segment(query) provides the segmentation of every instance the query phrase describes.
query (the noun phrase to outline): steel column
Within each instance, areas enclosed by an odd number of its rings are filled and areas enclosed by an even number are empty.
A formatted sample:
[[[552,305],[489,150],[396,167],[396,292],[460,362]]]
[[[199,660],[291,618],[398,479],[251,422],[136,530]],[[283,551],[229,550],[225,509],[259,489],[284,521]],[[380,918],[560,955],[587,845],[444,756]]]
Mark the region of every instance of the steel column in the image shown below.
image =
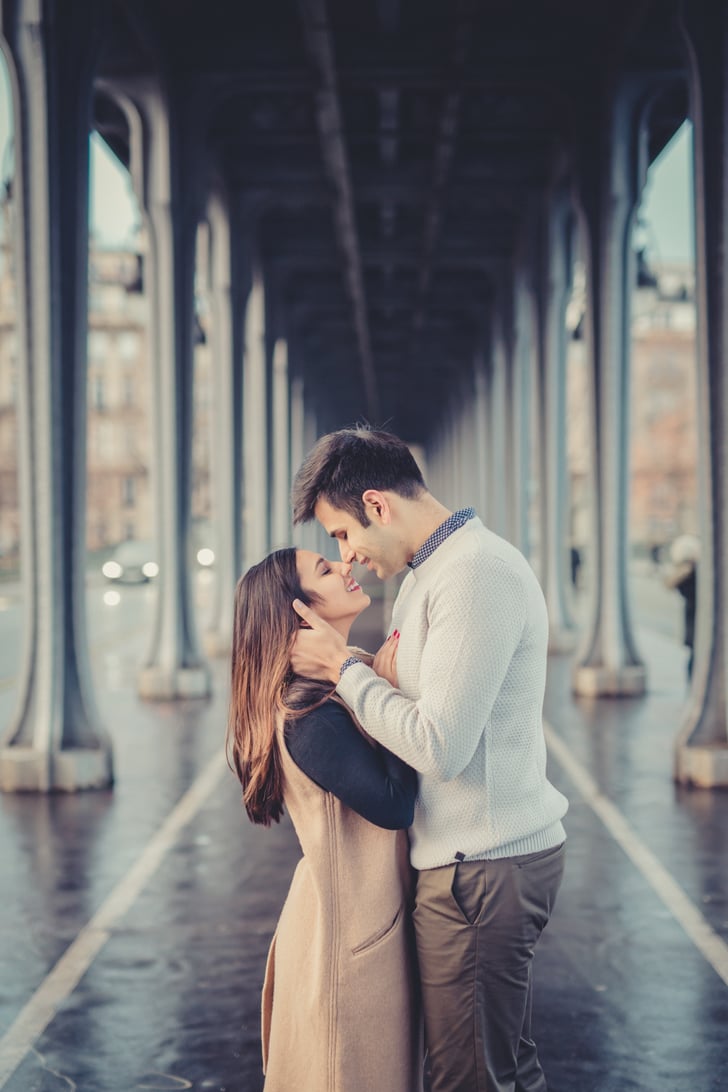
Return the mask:
[[[609,118],[592,117],[592,127],[583,144],[585,158],[579,178],[586,246],[587,290],[586,332],[591,367],[592,467],[592,554],[593,558],[590,611],[573,672],[573,689],[577,694],[614,696],[642,694],[646,687],[646,670],[634,642],[628,601],[627,542],[629,434],[628,417],[631,291],[635,280],[635,263],[631,243],[631,223],[645,176],[644,146],[638,136],[643,123],[640,107],[642,87],[627,84],[614,94]]]
[[[698,570],[695,660],[691,700],[675,749],[675,777],[680,782],[707,787],[728,785],[728,714],[726,698],[728,687],[728,528],[728,466],[725,441],[728,433],[728,384],[726,374],[726,353],[728,349],[728,278],[726,272],[726,242],[728,235],[728,8],[725,4],[693,2],[682,4],[681,29],[688,57],[691,111],[694,127],[694,168],[696,223],[696,277],[700,488],[701,554]]]
[[[212,656],[227,656],[232,646],[234,589],[240,573],[242,546],[241,506],[242,492],[242,395],[241,391],[242,337],[242,320],[237,318],[235,303],[239,294],[234,283],[236,265],[232,258],[231,219],[228,197],[221,189],[215,188],[208,199],[207,217],[210,233],[210,295],[212,320],[210,332],[213,376],[212,392],[213,420],[211,435],[211,479],[216,536],[216,554],[213,599],[209,620],[203,636],[205,651]]]
[[[85,510],[89,141],[93,71],[104,5],[82,1],[66,11],[61,4],[19,1],[2,3],[3,32],[10,50],[16,89],[16,240],[18,312],[20,475],[23,531],[26,634],[19,680],[19,700],[0,753],[0,788],[6,791],[74,790],[108,785],[112,779],[111,745],[97,714],[90,675],[85,614]]]

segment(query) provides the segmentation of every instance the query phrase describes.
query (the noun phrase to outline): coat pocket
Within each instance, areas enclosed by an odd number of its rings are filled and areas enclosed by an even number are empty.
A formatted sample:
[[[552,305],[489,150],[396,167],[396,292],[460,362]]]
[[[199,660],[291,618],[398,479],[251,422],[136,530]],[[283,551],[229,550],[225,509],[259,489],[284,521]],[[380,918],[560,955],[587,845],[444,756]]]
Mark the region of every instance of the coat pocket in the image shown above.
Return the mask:
[[[393,919],[385,926],[369,937],[363,942],[352,949],[352,955],[357,956],[364,954],[384,943],[398,928],[405,912],[405,907],[402,903]]]

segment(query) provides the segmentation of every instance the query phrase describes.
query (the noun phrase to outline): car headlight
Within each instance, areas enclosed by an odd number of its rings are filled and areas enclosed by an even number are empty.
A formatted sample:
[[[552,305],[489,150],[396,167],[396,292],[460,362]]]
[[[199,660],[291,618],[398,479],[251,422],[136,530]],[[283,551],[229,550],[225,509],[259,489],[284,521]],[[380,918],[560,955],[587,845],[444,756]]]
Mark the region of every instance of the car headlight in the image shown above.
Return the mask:
[[[159,572],[159,567],[157,563],[152,561],[148,561],[142,567],[142,572],[149,580],[157,576]]]
[[[109,559],[102,567],[102,574],[109,579],[118,579],[122,574],[122,566],[117,562]]]

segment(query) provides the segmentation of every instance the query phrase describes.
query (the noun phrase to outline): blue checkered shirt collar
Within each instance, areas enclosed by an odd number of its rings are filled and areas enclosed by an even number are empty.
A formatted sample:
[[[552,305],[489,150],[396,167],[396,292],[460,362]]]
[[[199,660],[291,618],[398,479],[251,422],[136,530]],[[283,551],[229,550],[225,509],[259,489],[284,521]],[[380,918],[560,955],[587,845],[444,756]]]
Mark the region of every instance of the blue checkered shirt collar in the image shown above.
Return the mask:
[[[477,516],[473,507],[467,507],[452,514],[433,532],[416,552],[408,564],[411,569],[415,569],[430,557],[435,551],[452,533],[460,528],[469,520]]]

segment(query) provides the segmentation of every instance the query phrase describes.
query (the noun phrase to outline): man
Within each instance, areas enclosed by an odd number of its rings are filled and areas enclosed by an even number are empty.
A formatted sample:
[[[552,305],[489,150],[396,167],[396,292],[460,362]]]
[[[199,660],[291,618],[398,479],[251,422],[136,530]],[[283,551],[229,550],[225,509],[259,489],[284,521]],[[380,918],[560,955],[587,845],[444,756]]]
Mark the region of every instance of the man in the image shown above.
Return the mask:
[[[414,917],[433,1092],[544,1092],[546,1084],[531,1035],[531,965],[534,948],[551,912],[562,876],[566,799],[547,781],[542,709],[546,670],[548,625],[544,597],[529,565],[514,547],[485,528],[471,508],[453,514],[428,491],[407,445],[390,434],[356,427],[332,433],[318,440],[299,471],[292,491],[295,523],[316,518],[337,542],[344,562],[358,561],[383,580],[409,566],[393,609],[391,635],[379,655],[380,675],[351,655],[342,638],[297,599],[294,605],[308,626],[298,637],[293,662],[296,672],[330,680],[369,734],[419,771],[419,792],[411,834],[411,860],[418,873]],[[387,670],[396,644],[396,675]]]
[[[694,662],[695,629],[697,598],[697,567],[700,555],[700,541],[696,536],[689,534],[682,534],[675,539],[670,547],[669,562],[662,577],[666,586],[677,591],[684,598],[684,637],[683,644],[690,650],[687,666],[687,681],[689,687],[692,679]]]

